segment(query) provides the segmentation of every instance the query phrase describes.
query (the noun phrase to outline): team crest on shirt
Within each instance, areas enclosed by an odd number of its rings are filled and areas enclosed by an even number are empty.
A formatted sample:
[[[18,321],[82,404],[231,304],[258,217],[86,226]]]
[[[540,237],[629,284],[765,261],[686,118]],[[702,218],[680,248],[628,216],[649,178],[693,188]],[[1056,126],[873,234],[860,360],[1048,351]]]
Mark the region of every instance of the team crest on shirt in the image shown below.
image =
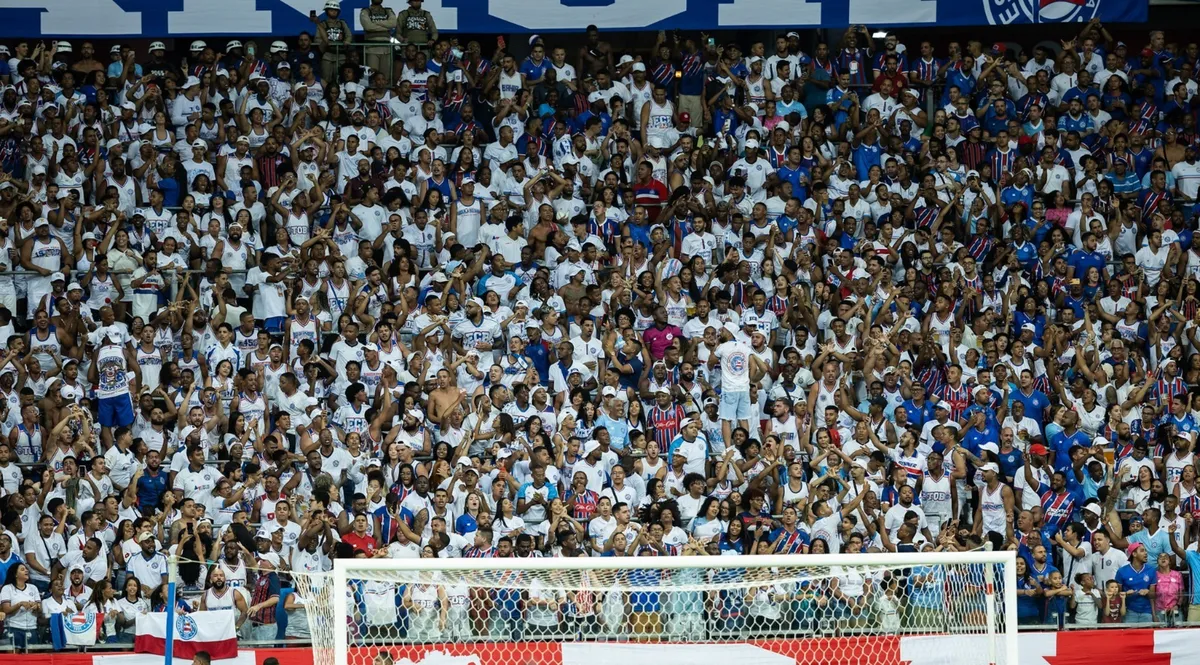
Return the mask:
[[[1097,16],[1102,0],[982,0],[984,12],[990,24],[997,25],[1007,25],[1015,23],[1057,23],[1086,22]]]

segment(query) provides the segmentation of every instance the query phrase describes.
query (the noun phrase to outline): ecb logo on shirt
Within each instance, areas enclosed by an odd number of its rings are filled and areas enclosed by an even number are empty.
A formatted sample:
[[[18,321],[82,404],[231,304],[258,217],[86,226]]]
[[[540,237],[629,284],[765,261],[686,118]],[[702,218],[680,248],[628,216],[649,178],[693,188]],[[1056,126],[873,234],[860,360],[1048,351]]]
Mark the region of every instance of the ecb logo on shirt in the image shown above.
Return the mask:
[[[989,22],[994,25],[1006,25],[1014,23],[1053,23],[1086,22],[1098,15],[1102,0],[982,0],[983,8]]]

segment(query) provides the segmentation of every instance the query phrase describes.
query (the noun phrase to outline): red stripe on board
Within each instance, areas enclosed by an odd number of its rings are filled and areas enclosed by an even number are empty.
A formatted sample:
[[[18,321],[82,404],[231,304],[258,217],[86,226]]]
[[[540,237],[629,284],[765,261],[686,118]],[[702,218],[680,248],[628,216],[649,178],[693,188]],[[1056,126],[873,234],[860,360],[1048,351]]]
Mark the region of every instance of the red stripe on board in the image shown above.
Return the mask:
[[[173,643],[173,657],[191,659],[198,651],[207,651],[213,660],[237,657],[238,643],[236,637],[223,640],[201,641],[175,639]],[[138,653],[147,653],[161,655],[165,655],[165,637],[157,637],[149,635],[139,635],[135,637],[134,651]]]

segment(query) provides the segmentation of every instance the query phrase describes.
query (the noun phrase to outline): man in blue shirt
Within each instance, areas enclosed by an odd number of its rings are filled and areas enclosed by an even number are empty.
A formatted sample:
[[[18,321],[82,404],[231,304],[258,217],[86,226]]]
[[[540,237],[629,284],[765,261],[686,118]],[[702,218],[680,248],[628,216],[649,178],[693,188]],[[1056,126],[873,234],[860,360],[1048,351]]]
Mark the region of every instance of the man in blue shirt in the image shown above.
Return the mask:
[[[1026,369],[1021,371],[1018,390],[1009,394],[1013,402],[1022,402],[1027,416],[1038,422],[1039,426],[1045,427],[1046,410],[1050,405],[1048,397],[1034,387],[1034,378],[1031,370]]]
[[[1071,465],[1072,449],[1078,446],[1085,449],[1090,446],[1091,440],[1089,436],[1078,428],[1079,418],[1076,412],[1067,410],[1064,414],[1063,430],[1057,434],[1049,441],[1050,447],[1054,453],[1054,469],[1062,471],[1066,471]]]
[[[1158,508],[1148,508],[1140,514],[1131,515],[1129,521],[1130,532],[1127,539],[1130,544],[1138,543],[1147,549],[1147,561],[1152,560],[1157,562],[1159,554],[1172,553],[1171,536],[1166,528],[1160,528],[1161,512]]]
[[[962,443],[965,449],[971,451],[978,457],[982,445],[989,443],[995,444],[998,451],[999,439],[998,428],[990,425],[984,413],[978,411],[971,415],[966,428],[962,433]]]
[[[1083,233],[1081,237],[1083,248],[1075,250],[1068,258],[1068,278],[1086,278],[1088,268],[1095,267],[1099,270],[1102,280],[1107,280],[1107,259],[1097,251],[1097,239],[1093,233],[1089,231]]]
[[[1001,202],[1007,207],[1011,207],[1014,203],[1019,202],[1024,203],[1028,210],[1032,205],[1034,193],[1034,188],[1030,183],[1030,178],[1031,174],[1028,169],[1022,169],[1014,175],[1013,183],[1002,191],[1001,196]]]
[[[1148,552],[1145,546],[1140,543],[1134,543],[1129,546],[1129,563],[1117,570],[1115,578],[1126,595],[1126,623],[1148,623],[1153,620],[1152,605],[1157,579],[1155,569],[1147,564]]]
[[[913,381],[910,387],[911,398],[904,401],[901,405],[907,412],[909,422],[919,429],[923,428],[924,424],[935,418],[935,406],[925,399],[925,385],[918,381]]]
[[[546,72],[551,66],[550,60],[545,57],[544,45],[540,41],[536,41],[533,46],[530,55],[519,66],[518,71],[525,76],[526,82],[531,87],[541,82]]]
[[[549,363],[547,346],[541,335],[540,323],[531,318],[527,323],[526,327],[529,337],[525,351],[525,355],[537,370],[541,384],[549,384]]]

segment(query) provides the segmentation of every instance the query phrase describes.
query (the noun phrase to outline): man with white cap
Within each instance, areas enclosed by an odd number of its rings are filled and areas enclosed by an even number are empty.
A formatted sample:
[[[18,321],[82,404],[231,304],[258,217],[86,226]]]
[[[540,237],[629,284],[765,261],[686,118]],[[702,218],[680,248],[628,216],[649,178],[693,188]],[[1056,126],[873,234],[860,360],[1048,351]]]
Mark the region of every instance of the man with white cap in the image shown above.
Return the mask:
[[[95,349],[94,360],[89,368],[89,380],[96,388],[98,421],[101,426],[101,438],[105,447],[111,445],[113,427],[127,427],[134,422],[134,414],[130,390],[131,384],[137,385],[137,361],[128,345],[124,330],[115,324],[101,328],[91,335],[90,341]]]
[[[211,162],[207,161],[207,155],[208,147],[207,142],[202,139],[197,138],[191,142],[191,157],[181,163],[185,173],[188,183],[193,183],[198,175],[203,174],[207,176],[211,182],[215,177],[215,170]]]
[[[50,277],[54,274],[60,272],[69,253],[64,243],[59,239],[51,236],[50,222],[44,217],[36,220],[34,224],[34,237],[31,242],[27,240],[21,250],[21,262],[24,269],[37,274],[28,278],[27,292],[29,312],[28,317],[32,320],[35,309],[52,289]]]
[[[200,118],[202,109],[202,102],[200,98],[200,92],[201,80],[195,76],[188,76],[186,80],[181,84],[182,94],[178,95],[172,102],[170,111],[171,123],[176,127],[183,127],[193,123]]]
[[[672,459],[676,455],[682,456],[685,460],[683,470],[685,474],[699,474],[703,476],[706,472],[706,467],[708,451],[708,441],[701,431],[698,412],[680,420],[680,433],[668,446],[668,459]]]
[[[1013,534],[1014,507],[1015,501],[1011,487],[1001,482],[1000,466],[994,462],[987,462],[980,467],[985,485],[979,489],[980,497],[975,510],[973,533],[991,541],[995,549],[999,549],[1010,540]]]
[[[490,368],[494,362],[493,348],[502,347],[503,333],[497,321],[483,316],[484,302],[478,298],[470,298],[464,305],[465,318],[451,331],[456,352],[464,355],[469,348],[479,352],[479,367]]]
[[[767,193],[764,187],[768,176],[774,173],[775,169],[760,153],[760,141],[750,138],[745,141],[745,155],[730,167],[729,173],[739,175],[745,179],[746,193],[754,203],[766,202]]]
[[[584,473],[587,478],[587,489],[599,493],[608,481],[608,476],[602,458],[601,444],[593,439],[584,443],[581,448],[582,459],[574,464],[572,468],[573,473]]]

